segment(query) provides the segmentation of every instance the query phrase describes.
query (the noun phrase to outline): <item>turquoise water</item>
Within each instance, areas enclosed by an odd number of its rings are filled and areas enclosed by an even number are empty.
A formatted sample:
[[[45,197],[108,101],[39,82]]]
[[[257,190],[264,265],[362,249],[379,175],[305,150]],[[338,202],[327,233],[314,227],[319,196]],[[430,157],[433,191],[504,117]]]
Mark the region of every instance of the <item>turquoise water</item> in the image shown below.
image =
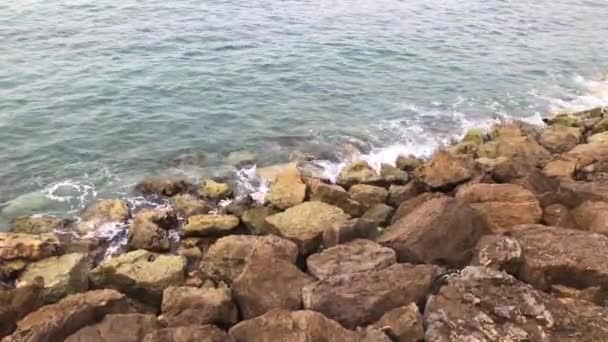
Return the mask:
[[[608,3],[604,0],[469,0],[272,1],[130,0],[3,0],[0,4],[0,203],[4,203],[3,219],[29,212],[73,212],[96,196],[121,196],[143,175],[173,173],[196,178],[224,173],[231,169],[228,153],[242,149],[254,154],[259,165],[284,161],[294,149],[313,153],[337,163],[340,144],[353,142],[372,158],[389,159],[400,151],[425,153],[468,127],[486,123],[498,117],[518,117],[536,122],[551,110],[580,109],[608,102],[608,41]]]

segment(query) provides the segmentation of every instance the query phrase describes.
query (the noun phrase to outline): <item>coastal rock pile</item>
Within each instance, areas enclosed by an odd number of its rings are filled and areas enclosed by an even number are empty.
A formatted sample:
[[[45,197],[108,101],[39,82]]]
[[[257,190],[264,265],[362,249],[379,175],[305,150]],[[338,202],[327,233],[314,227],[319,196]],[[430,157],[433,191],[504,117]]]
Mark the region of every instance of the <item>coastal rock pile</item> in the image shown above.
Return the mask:
[[[153,208],[138,208],[121,199],[102,199],[88,206],[75,222],[48,216],[21,217],[13,221],[10,232],[0,234],[0,338],[2,342],[109,341],[311,342],[514,341],[608,341],[608,109],[602,108],[578,113],[562,114],[547,120],[547,127],[539,128],[516,122],[501,123],[489,131],[471,130],[461,141],[425,159],[401,155],[393,166],[384,164],[377,169],[360,160],[342,169],[335,185],[300,169],[296,162],[264,170],[271,181],[264,205],[241,197],[231,185],[215,179],[195,185],[179,179],[148,178],[135,187],[136,193],[165,205]],[[91,234],[109,226],[123,230],[126,242],[118,253],[107,253],[109,242],[102,234]]]

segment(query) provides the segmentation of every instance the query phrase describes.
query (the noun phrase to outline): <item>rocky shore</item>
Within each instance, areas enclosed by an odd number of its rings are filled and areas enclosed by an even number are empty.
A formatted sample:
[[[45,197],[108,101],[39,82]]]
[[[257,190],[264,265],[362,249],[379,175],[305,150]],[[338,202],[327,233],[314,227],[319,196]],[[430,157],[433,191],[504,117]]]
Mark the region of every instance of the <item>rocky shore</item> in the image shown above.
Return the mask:
[[[45,215],[15,218],[8,233],[0,233],[0,337],[2,342],[111,341],[305,342],[516,341],[608,341],[608,107],[554,116],[541,128],[518,122],[504,122],[487,131],[471,129],[462,140],[424,159],[406,155],[378,170],[361,161],[345,166],[334,185],[307,164],[285,164],[259,172],[271,184],[263,205],[246,197],[235,198],[232,184],[215,179],[196,185],[180,179],[146,179],[135,187],[136,192],[167,205],[135,209],[122,199],[103,199],[89,205],[75,222]],[[110,241],[92,233],[109,226],[123,227],[127,242],[124,250],[108,258]]]

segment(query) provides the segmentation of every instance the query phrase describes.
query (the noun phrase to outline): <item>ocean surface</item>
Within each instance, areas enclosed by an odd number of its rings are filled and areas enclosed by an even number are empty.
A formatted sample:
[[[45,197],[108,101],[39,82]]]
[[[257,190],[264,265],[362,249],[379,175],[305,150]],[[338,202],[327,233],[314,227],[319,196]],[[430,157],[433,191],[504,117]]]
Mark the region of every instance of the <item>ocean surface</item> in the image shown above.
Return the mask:
[[[259,166],[287,161],[294,151],[314,154],[336,172],[341,160],[341,146],[356,145],[372,163],[392,162],[399,153],[427,154],[472,126],[485,126],[502,118],[518,118],[540,124],[542,117],[552,112],[584,109],[608,103],[608,2],[604,0],[337,0],[323,1],[301,0],[172,0],[2,0],[0,8],[0,227],[17,215],[48,212],[71,216],[96,197],[128,196],[133,184],[147,175],[176,174],[194,179],[229,174],[240,160],[254,160]]]

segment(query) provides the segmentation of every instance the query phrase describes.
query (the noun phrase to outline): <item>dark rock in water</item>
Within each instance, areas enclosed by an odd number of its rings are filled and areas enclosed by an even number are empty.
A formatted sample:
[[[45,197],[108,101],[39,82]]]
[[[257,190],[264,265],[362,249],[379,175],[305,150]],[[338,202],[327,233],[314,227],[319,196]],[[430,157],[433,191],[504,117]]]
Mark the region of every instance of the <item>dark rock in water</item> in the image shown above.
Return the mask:
[[[172,167],[181,168],[191,166],[202,167],[207,165],[207,157],[205,153],[201,152],[193,151],[189,151],[187,150],[178,152],[170,156],[166,157],[161,160],[161,165],[168,167]]]
[[[156,316],[136,313],[131,313],[127,314],[114,314],[108,315],[99,323],[82,328],[67,338],[64,342],[139,342],[150,333],[162,328],[161,323],[157,321]]]
[[[135,191],[136,191],[145,195],[154,195],[167,197],[171,197],[178,194],[192,191],[195,187],[193,185],[182,179],[168,178],[160,178],[156,177],[154,178],[148,178],[142,181],[135,186]]]
[[[160,329],[147,335],[143,340],[143,342],[219,342],[232,342],[228,335],[224,331],[213,325],[191,325],[179,327]]]

